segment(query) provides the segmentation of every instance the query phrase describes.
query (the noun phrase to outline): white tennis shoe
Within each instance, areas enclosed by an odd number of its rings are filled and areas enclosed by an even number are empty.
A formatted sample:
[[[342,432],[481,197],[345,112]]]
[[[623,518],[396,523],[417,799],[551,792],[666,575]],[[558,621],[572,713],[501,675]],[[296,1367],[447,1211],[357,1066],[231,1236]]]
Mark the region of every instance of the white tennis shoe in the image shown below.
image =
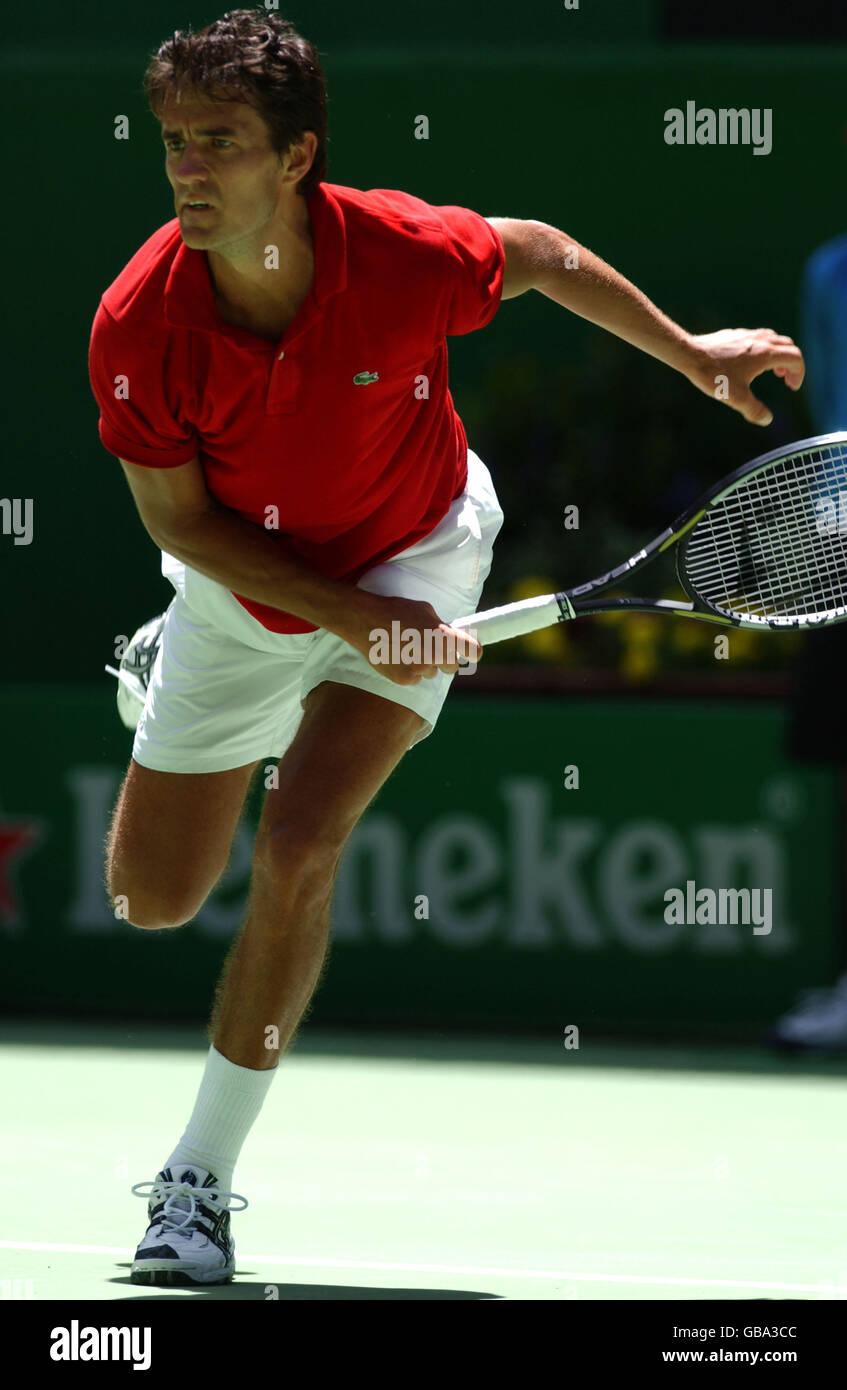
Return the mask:
[[[133,1185],[132,1192],[141,1198],[148,1194],[141,1189],[150,1189],[148,1208],[148,1228],[135,1253],[130,1272],[132,1283],[169,1286],[218,1284],[231,1282],[235,1269],[234,1243],[230,1234],[230,1212],[244,1210],[249,1203],[241,1195],[218,1189],[216,1177],[205,1170],[182,1165],[177,1168],[161,1170],[154,1181]],[[222,1199],[235,1198],[244,1206],[231,1208]]]
[[[133,635],[120,662],[119,670],[107,665],[104,669],[118,679],[117,698],[118,713],[124,726],[135,732],[144,707],[151,675],[160,645],[162,632],[167,614],[167,610],[140,627]]]

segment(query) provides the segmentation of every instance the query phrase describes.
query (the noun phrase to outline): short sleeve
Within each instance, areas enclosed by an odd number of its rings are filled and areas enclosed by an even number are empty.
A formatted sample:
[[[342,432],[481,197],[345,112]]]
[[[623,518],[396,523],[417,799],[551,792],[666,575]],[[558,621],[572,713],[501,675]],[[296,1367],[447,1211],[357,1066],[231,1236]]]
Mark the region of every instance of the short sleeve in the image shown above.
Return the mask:
[[[176,467],[188,462],[200,451],[195,430],[176,419],[168,403],[164,371],[165,353],[153,346],[135,344],[115,321],[101,302],[93,323],[89,347],[89,375],[91,387],[100,410],[99,435],[104,448],[116,457],[150,467]]]
[[[444,227],[444,244],[447,263],[447,298],[446,319],[443,329],[444,335],[462,335],[485,327],[495,315],[501,299],[505,262],[505,253],[501,237],[483,217],[468,209],[456,206],[435,207]]]

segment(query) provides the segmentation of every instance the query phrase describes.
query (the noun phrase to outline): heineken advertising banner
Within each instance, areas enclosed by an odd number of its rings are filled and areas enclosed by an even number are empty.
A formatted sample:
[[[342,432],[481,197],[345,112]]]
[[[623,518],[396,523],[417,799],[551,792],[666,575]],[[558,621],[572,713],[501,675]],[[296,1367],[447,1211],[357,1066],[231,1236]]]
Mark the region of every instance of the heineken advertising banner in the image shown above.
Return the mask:
[[[755,1033],[807,986],[831,982],[839,963],[841,834],[835,774],[790,763],[783,752],[784,716],[778,706],[722,701],[476,696],[451,697],[434,736],[410,752],[358,827],[345,853],[335,895],[331,955],[310,1016],[313,1022],[729,1034]],[[258,781],[235,837],[229,869],[193,923],[175,930],[145,933],[114,915],[104,890],[103,849],[110,815],[132,744],[115,715],[111,687],[9,687],[2,697],[0,797],[0,998],[6,1010],[154,1017],[204,1017],[229,942],[244,917],[252,839],[264,789]]]

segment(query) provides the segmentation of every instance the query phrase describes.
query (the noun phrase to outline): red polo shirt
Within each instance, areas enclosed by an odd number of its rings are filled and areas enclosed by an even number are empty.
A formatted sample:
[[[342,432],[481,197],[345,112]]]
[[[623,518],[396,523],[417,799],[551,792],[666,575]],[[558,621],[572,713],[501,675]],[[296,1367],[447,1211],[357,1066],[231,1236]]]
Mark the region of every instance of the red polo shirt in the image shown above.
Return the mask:
[[[316,264],[312,290],[277,345],[223,322],[215,306],[205,253],[185,247],[176,218],[152,234],[103,295],[91,329],[89,376],[100,410],[99,435],[107,451],[134,464],[173,468],[199,456],[208,489],[219,502],[258,526],[274,519],[298,556],[328,577],[353,583],[369,568],[420,540],[436,526],[467,483],[467,438],[448,388],[447,336],[485,327],[499,307],[505,258],[502,239],[481,215],[462,207],[431,205],[403,191],[353,189],[322,182],[308,198]],[[271,606],[235,596],[269,631],[310,632],[315,626]]]

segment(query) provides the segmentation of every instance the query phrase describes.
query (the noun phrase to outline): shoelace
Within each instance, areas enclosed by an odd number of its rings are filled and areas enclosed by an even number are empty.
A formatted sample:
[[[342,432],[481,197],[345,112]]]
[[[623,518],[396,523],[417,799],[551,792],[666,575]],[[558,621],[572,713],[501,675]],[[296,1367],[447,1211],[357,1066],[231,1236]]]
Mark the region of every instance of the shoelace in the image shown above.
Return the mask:
[[[198,1215],[203,1215],[202,1210],[198,1210],[198,1198],[216,1208],[223,1208],[222,1197],[235,1198],[244,1206],[225,1208],[231,1212],[243,1211],[250,1203],[240,1194],[215,1188],[200,1189],[184,1182],[159,1182],[153,1180],[136,1184],[132,1188],[133,1194],[143,1198],[167,1194],[163,1210],[156,1219],[156,1224],[172,1230],[186,1230]],[[177,1202],[188,1200],[189,1206],[177,1206]],[[182,1220],[175,1220],[176,1214],[182,1215]],[[149,1193],[142,1190],[149,1188]]]
[[[104,668],[106,672],[114,676],[132,692],[132,694],[138,696],[138,677],[134,679],[123,670],[116,669],[107,664]]]

